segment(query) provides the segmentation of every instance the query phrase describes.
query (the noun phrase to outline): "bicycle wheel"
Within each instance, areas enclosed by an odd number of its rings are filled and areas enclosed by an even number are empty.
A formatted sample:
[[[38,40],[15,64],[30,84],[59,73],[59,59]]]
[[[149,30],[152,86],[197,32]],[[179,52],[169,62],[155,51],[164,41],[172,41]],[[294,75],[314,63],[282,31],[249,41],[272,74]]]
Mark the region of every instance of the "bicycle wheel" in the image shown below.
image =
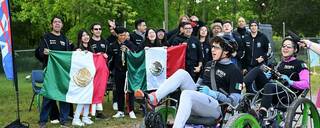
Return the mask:
[[[251,115],[246,113],[243,113],[235,115],[229,119],[225,126],[227,128],[260,128],[260,126],[257,120]]]
[[[309,99],[305,98],[299,98],[293,102],[287,110],[286,118],[285,123],[285,127],[296,128],[296,127],[307,128],[320,128],[320,120],[319,114],[314,104]]]

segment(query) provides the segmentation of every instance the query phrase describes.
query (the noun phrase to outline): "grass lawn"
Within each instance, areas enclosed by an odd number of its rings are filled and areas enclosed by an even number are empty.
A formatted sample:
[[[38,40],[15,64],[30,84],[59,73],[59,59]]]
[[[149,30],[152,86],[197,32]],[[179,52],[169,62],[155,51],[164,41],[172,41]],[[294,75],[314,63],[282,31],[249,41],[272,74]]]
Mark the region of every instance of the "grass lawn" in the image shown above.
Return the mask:
[[[1,102],[0,109],[0,126],[2,127],[7,125],[16,119],[16,104],[15,91],[11,81],[6,80],[3,74],[0,74],[0,104]],[[31,127],[38,127],[39,114],[37,110],[35,105],[33,105],[32,109],[29,113],[28,109],[33,93],[31,87],[31,81],[25,79],[25,76],[29,74],[26,73],[18,73],[19,80],[20,106],[20,110],[21,120],[29,123]],[[94,127],[98,128],[105,127],[113,127],[117,128],[122,127],[139,127],[140,123],[143,120],[141,111],[136,111],[136,115],[138,118],[134,120],[130,119],[127,114],[125,118],[121,119],[97,120],[94,124],[88,127]],[[313,74],[311,78],[312,84],[312,92],[315,96],[320,86],[320,70],[318,74]],[[110,97],[110,101],[107,101],[107,98],[105,98],[104,109],[104,113],[111,117],[116,112],[112,110],[111,99],[112,94]],[[59,127],[59,125],[52,125],[48,123],[50,127]]]
[[[0,111],[1,116],[0,117],[0,127],[4,127],[16,119],[16,102],[15,91],[11,81],[6,80],[4,75],[0,74]],[[28,122],[31,128],[38,127],[39,115],[35,103],[32,107],[31,112],[28,111],[31,100],[33,94],[31,86],[31,81],[25,79],[26,73],[18,73],[19,81],[20,105],[20,113],[21,121]],[[124,119],[114,119],[110,118],[109,120],[97,120],[94,124],[88,127],[100,128],[104,127],[125,128],[130,127],[130,128],[139,126],[142,119],[142,112],[137,110],[136,113],[137,119],[130,119],[127,114]],[[104,109],[104,114],[111,116],[116,113],[112,109],[111,101],[112,99],[112,95],[111,93],[109,102],[107,101],[107,97],[105,98]],[[52,125],[48,122],[48,127],[60,127],[60,125]]]

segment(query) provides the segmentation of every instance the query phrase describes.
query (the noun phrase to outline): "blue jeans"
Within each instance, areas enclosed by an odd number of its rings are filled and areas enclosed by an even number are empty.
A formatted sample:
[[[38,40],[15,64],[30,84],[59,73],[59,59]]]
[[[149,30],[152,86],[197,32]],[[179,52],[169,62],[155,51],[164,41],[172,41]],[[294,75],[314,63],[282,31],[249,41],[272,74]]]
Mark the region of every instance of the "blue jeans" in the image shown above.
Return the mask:
[[[48,120],[48,116],[50,111],[51,111],[53,103],[54,105],[56,101],[56,100],[49,99],[45,97],[43,97],[43,101],[41,110],[40,115],[40,124],[46,123]],[[65,124],[67,122],[68,116],[70,109],[70,103],[66,103],[66,102],[59,101],[60,112],[59,116],[60,120],[60,124]]]

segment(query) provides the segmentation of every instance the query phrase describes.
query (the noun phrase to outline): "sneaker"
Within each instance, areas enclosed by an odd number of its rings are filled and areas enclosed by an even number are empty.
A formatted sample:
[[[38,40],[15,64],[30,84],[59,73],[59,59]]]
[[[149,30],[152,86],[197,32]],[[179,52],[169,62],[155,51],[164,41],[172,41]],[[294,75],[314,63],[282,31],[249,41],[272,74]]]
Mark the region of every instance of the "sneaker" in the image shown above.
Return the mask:
[[[82,120],[83,123],[87,125],[90,125],[94,123],[94,122],[87,117],[83,117]]]
[[[107,119],[109,118],[102,113],[100,112],[99,111],[95,117],[95,119]]]
[[[113,105],[113,110],[117,111],[118,110],[118,106],[117,102],[114,102]]]
[[[133,119],[134,119],[138,118],[136,117],[134,111],[130,111],[129,113],[129,117]]]
[[[154,107],[158,105],[158,102],[155,92],[151,92],[153,93],[148,94],[148,100],[149,104],[150,104]]]
[[[113,114],[113,118],[120,118],[124,117],[124,112],[118,111],[114,116]]]
[[[51,120],[50,123],[53,124],[58,124],[59,122],[59,120],[57,119],[53,120]]]
[[[139,90],[135,91],[134,95],[136,99],[143,99],[144,97],[144,92],[142,90],[138,89]]]
[[[61,124],[60,127],[61,128],[68,128],[70,127],[65,124]]]
[[[79,127],[86,125],[79,119],[73,119],[72,121],[72,125],[75,126],[81,126]]]
[[[46,128],[46,123],[40,123],[40,124],[39,128]]]

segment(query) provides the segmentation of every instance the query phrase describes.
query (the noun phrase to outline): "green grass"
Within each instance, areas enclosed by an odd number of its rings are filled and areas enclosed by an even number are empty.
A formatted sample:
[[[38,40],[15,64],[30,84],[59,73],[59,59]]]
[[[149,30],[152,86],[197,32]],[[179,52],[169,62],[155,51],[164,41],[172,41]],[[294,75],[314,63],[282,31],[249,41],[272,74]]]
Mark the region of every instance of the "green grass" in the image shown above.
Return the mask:
[[[16,102],[15,90],[11,81],[6,80],[4,75],[0,73],[0,104],[1,102],[0,109],[0,127],[3,127],[7,125],[11,122],[15,120],[17,115],[16,110],[17,107]],[[39,115],[35,103],[32,107],[32,109],[30,112],[28,111],[31,100],[33,94],[31,86],[31,81],[25,79],[25,76],[29,74],[25,73],[19,73],[18,75],[20,104],[20,113],[21,121],[29,123],[31,128],[38,127]],[[123,119],[119,119],[99,120],[95,121],[95,123],[88,127],[96,128],[109,127],[113,127],[117,128],[122,127],[138,127],[142,120],[142,112],[137,110],[136,113],[137,119],[130,119],[128,115]],[[111,99],[112,101],[112,95],[111,93],[109,102],[107,101],[107,97],[105,98],[104,109],[104,114],[111,116],[117,112],[112,110]],[[48,126],[51,128],[59,127],[61,125],[53,125],[48,122]],[[73,106],[76,107],[76,105]]]

